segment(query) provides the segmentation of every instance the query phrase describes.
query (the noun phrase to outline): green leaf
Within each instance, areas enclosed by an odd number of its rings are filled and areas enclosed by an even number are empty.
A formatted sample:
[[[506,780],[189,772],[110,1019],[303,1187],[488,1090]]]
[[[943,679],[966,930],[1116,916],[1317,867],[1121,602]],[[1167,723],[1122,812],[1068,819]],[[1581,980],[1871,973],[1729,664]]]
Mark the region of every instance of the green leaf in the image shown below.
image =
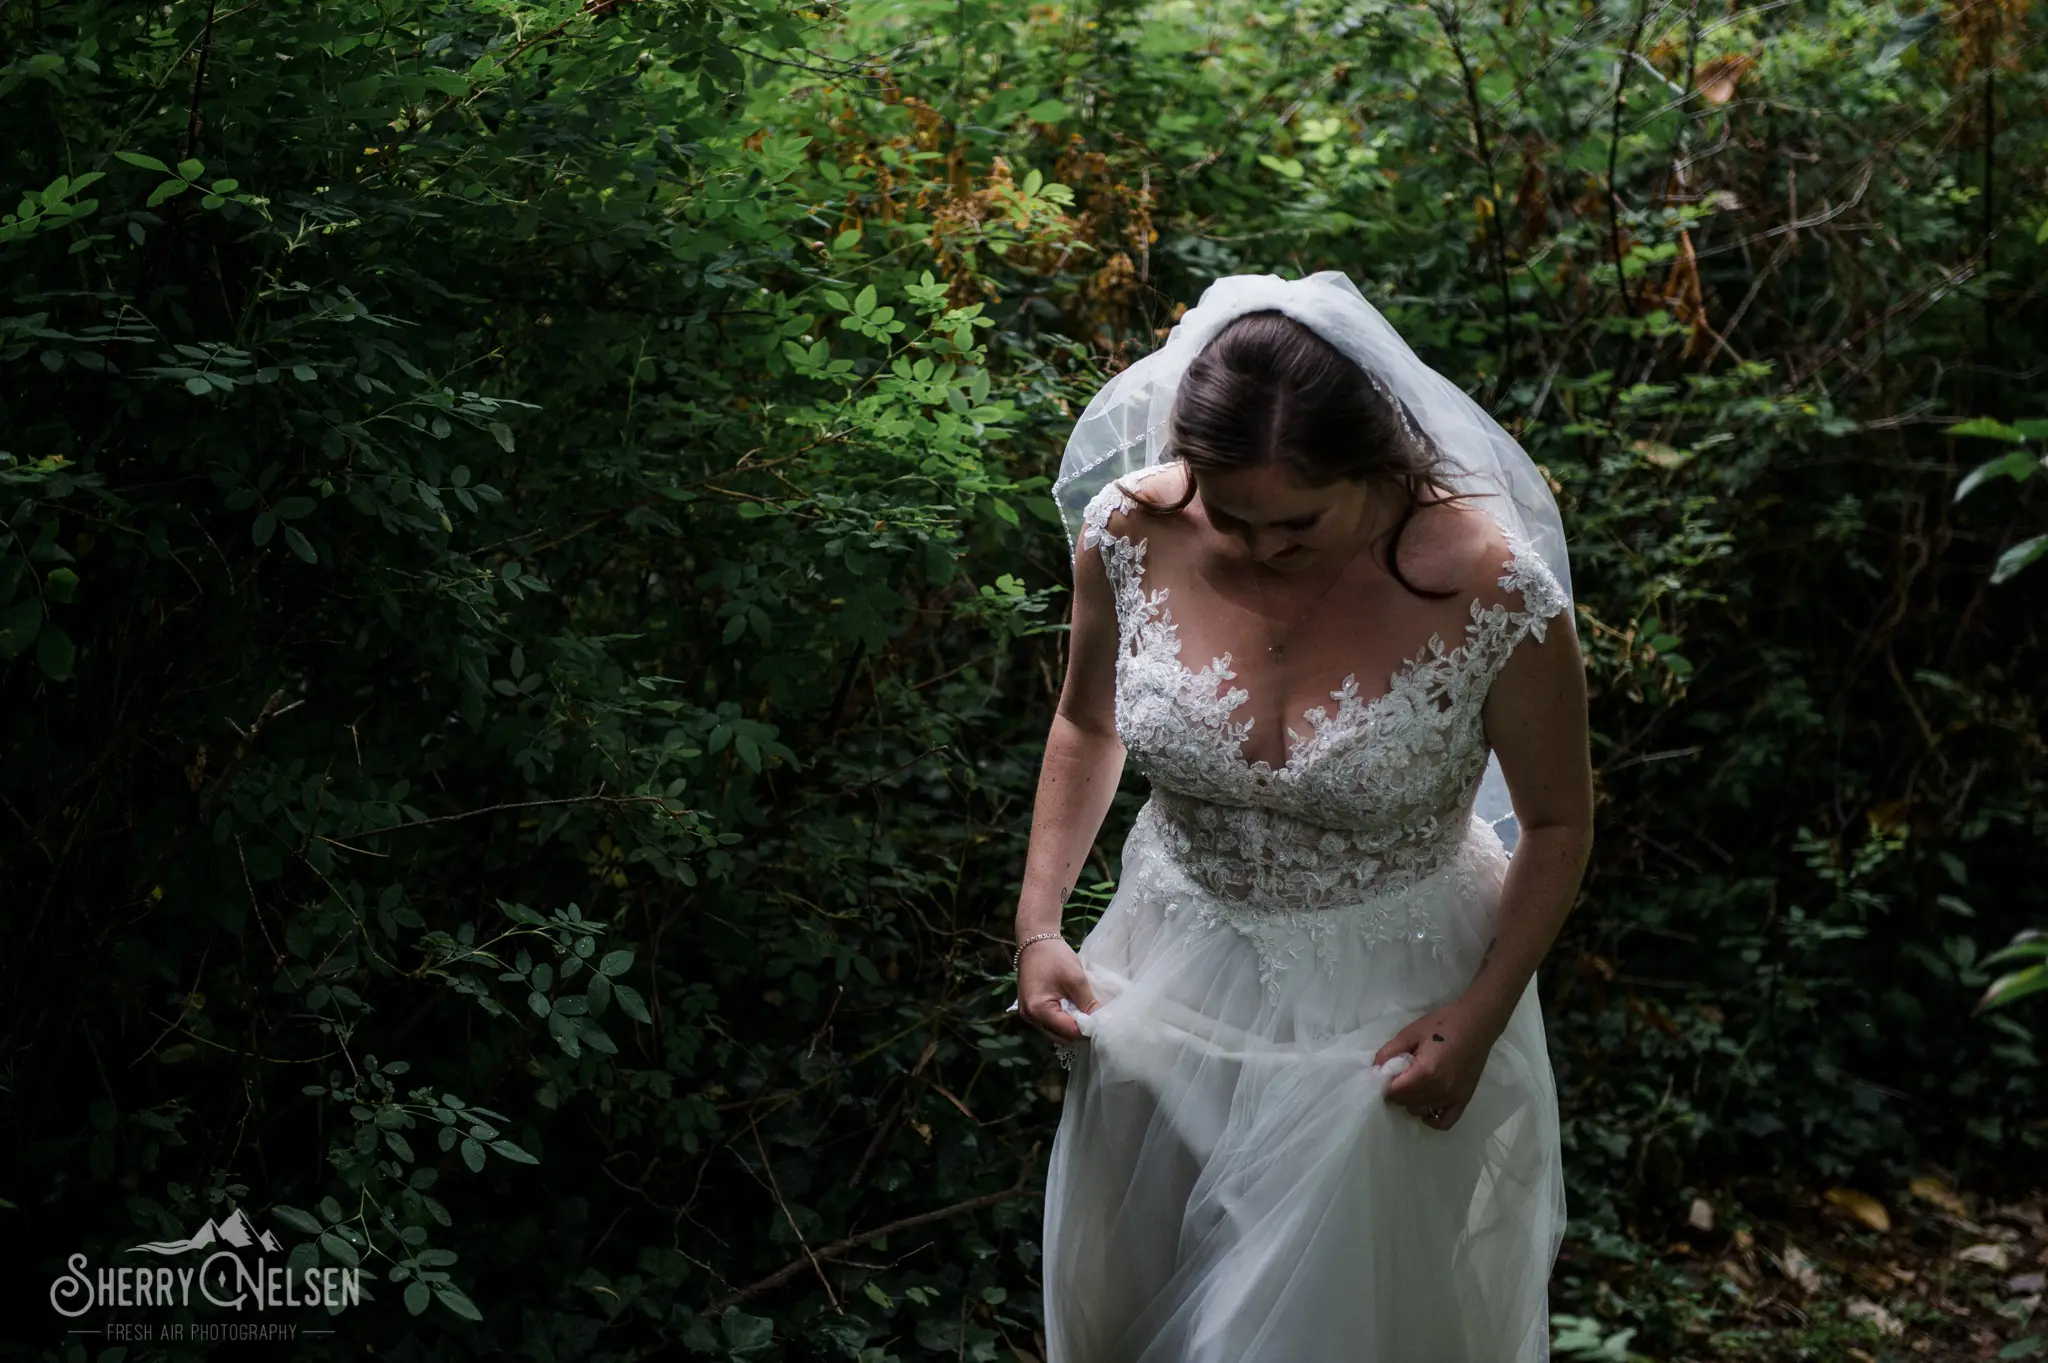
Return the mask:
[[[293,365],[292,372],[295,378],[303,382],[311,382],[317,379],[317,372],[309,365],[301,363]]]
[[[273,536],[278,526],[277,518],[271,511],[264,511],[257,516],[252,525],[252,541],[255,546],[260,547],[266,545]]]
[[[475,1139],[465,1138],[462,1142],[461,1151],[463,1159],[473,1173],[483,1170],[486,1158],[483,1146]]]
[[[628,948],[606,953],[598,964],[598,970],[604,975],[614,977],[621,975],[630,968],[635,958],[634,952]]]
[[[2038,462],[2029,450],[2017,449],[1976,467],[1958,485],[1953,500],[1959,502],[1984,483],[1996,477],[2009,477],[2017,481],[2023,481],[2034,472]]]
[[[0,657],[11,658],[19,655],[36,637],[44,624],[44,607],[40,601],[31,598],[0,610]]]
[[[117,159],[140,168],[154,171],[168,176],[172,173],[170,167],[163,162],[149,155],[128,151],[115,152]]]
[[[276,515],[287,520],[301,518],[315,510],[318,505],[314,499],[301,496],[283,498],[272,507]]]
[[[174,178],[161,183],[151,194],[146,201],[145,207],[155,207],[170,198],[191,188],[189,182]]]
[[[865,316],[874,309],[877,299],[877,291],[873,284],[864,286],[855,299],[853,305],[853,313],[858,316]]]
[[[538,1165],[538,1159],[519,1146],[509,1141],[500,1139],[490,1142],[490,1148],[501,1155],[516,1162],[531,1165]]]
[[[2039,959],[2048,963],[2048,933],[2041,930],[2028,930],[2020,933],[2005,947],[1982,958],[1977,964],[1982,967],[2009,963],[2016,960]]]
[[[457,1315],[469,1320],[478,1322],[482,1321],[482,1314],[466,1295],[458,1289],[449,1284],[435,1284],[432,1289],[435,1296],[442,1304]]]
[[[45,594],[47,598],[60,604],[70,604],[73,600],[78,582],[77,574],[70,568],[60,566],[49,573],[45,583]]]
[[[1027,118],[1034,122],[1048,124],[1056,124],[1064,121],[1070,117],[1072,112],[1071,107],[1057,98],[1049,98],[1032,105],[1026,112]]]
[[[284,532],[286,542],[295,554],[309,564],[318,562],[317,552],[304,535],[294,527],[286,526]]]
[[[830,248],[833,254],[845,253],[858,244],[862,238],[862,231],[858,228],[852,228],[840,233],[833,241]]]
[[[404,1293],[404,1301],[409,1313],[415,1316],[422,1314],[430,1303],[430,1291],[424,1283],[416,1280],[407,1284]]]
[[[1987,989],[1977,1005],[1978,1010],[2000,1007],[2048,989],[2048,966],[2035,966],[2003,976],[1994,981]]]
[[[509,426],[502,422],[494,421],[487,424],[487,429],[497,442],[503,451],[507,453],[513,452],[515,447],[513,434]]]
[[[205,172],[205,164],[197,159],[186,159],[178,163],[175,169],[177,174],[189,182],[198,180]]]
[[[1955,436],[1968,436],[1998,439],[2016,443],[2023,442],[2026,437],[2016,428],[1988,417],[1976,417],[1949,427],[1948,434]]]
[[[53,623],[49,623],[39,634],[37,640],[37,663],[46,676],[60,680],[70,678],[75,662],[75,648],[69,636]]]
[[[2006,581],[2048,552],[2048,533],[2016,544],[2001,555],[1990,577],[1990,583],[1997,584]]]
[[[1876,66],[1886,66],[1897,60],[1904,52],[1939,27],[1941,16],[1939,10],[1932,9],[1904,20],[1895,28],[1876,59]]]
[[[626,1015],[636,1021],[645,1024],[651,1023],[651,1017],[642,998],[637,991],[623,984],[615,984],[612,991],[614,1000]]]
[[[272,1216],[292,1230],[305,1234],[316,1235],[323,1229],[321,1223],[309,1213],[295,1207],[279,1205],[271,1209]]]
[[[773,1321],[767,1318],[753,1316],[729,1307],[721,1318],[721,1325],[729,1347],[735,1354],[761,1350],[770,1346],[773,1340]]]
[[[360,1266],[360,1255],[354,1246],[332,1231],[323,1231],[317,1240],[322,1249],[332,1257],[351,1267]]]
[[[195,376],[185,379],[184,386],[187,391],[197,396],[208,396],[213,390],[213,385],[204,377]]]

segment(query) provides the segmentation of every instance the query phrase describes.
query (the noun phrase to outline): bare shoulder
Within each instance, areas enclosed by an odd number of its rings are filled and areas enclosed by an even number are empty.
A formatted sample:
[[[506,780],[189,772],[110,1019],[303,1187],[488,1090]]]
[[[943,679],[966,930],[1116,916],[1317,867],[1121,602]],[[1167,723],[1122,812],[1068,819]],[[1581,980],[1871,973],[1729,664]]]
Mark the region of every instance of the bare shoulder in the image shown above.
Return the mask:
[[[1142,508],[1145,504],[1163,510],[1182,501],[1189,477],[1178,460],[1140,469],[1117,480],[1129,494],[1127,499],[1113,504],[1105,523],[1112,534],[1133,540],[1145,538],[1157,527],[1177,522],[1181,517],[1170,515],[1149,515]]]
[[[1419,503],[1400,539],[1399,560],[1402,572],[1418,585],[1433,590],[1454,590],[1492,602],[1503,595],[1498,582],[1511,555],[1510,546],[1498,523],[1483,510],[1468,503]]]

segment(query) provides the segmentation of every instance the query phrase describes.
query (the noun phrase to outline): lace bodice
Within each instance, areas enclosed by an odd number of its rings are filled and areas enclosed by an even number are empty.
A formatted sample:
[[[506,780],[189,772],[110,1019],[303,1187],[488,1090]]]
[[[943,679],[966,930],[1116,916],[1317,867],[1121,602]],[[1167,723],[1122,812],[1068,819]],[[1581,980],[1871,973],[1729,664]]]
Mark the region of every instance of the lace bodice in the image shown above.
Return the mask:
[[[1473,600],[1463,642],[1448,649],[1439,634],[1392,675],[1385,695],[1361,698],[1355,672],[1329,695],[1337,703],[1304,712],[1313,731],[1291,740],[1283,765],[1245,759],[1241,748],[1255,721],[1230,718],[1249,696],[1245,687],[1218,688],[1235,677],[1228,652],[1193,671],[1186,665],[1166,589],[1147,590],[1144,574],[1147,541],[1110,532],[1109,515],[1133,505],[1112,481],[1087,505],[1081,544],[1100,547],[1115,599],[1120,641],[1115,683],[1115,726],[1131,760],[1149,778],[1154,794],[1140,820],[1207,902],[1204,910],[1270,941],[1275,919],[1320,930],[1303,915],[1371,900],[1383,906],[1386,938],[1434,937],[1431,924],[1403,920],[1397,891],[1446,867],[1472,830],[1472,807],[1490,754],[1480,716],[1494,679],[1525,636],[1540,639],[1569,600],[1540,557],[1503,527],[1510,553],[1497,584],[1521,602]]]

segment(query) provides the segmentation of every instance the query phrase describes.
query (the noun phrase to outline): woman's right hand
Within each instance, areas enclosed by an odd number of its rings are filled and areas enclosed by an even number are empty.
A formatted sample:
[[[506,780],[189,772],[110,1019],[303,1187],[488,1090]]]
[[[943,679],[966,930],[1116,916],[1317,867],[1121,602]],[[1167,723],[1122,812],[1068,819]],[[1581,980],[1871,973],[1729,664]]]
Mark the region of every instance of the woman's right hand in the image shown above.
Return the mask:
[[[1075,1017],[1061,1006],[1061,999],[1068,999],[1084,1012],[1094,1012],[1097,1002],[1077,952],[1062,940],[1044,939],[1026,947],[1018,966],[1018,1009],[1027,1022],[1062,1044],[1074,1044],[1084,1039]]]

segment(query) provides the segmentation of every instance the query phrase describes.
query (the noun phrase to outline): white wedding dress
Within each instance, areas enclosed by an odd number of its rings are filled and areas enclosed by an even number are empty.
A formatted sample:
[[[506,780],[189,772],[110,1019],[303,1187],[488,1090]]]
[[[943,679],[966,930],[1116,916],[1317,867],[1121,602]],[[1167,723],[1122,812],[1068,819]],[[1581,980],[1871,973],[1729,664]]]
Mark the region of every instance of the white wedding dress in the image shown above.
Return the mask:
[[[1153,790],[1125,841],[1117,893],[1078,951],[1099,1005],[1080,1024],[1049,1168],[1042,1248],[1048,1363],[1520,1363],[1548,1358],[1547,1282],[1565,1222],[1556,1097],[1534,981],[1524,993],[1461,1120],[1447,1133],[1425,1126],[1382,1093],[1401,1061],[1374,1068],[1375,1051],[1407,1023],[1460,995],[1489,943],[1507,856],[1495,830],[1471,811],[1489,753],[1480,708],[1512,649],[1568,604],[1549,568],[1510,532],[1498,599],[1473,602],[1466,640],[1451,650],[1434,636],[1376,699],[1362,699],[1351,675],[1276,769],[1241,753],[1249,723],[1229,719],[1248,693],[1217,688],[1233,676],[1228,653],[1196,672],[1184,665],[1166,591],[1144,585],[1145,543],[1109,531],[1111,510],[1131,505],[1112,482],[1087,505],[1081,544],[1101,547],[1118,611],[1115,728]]]

